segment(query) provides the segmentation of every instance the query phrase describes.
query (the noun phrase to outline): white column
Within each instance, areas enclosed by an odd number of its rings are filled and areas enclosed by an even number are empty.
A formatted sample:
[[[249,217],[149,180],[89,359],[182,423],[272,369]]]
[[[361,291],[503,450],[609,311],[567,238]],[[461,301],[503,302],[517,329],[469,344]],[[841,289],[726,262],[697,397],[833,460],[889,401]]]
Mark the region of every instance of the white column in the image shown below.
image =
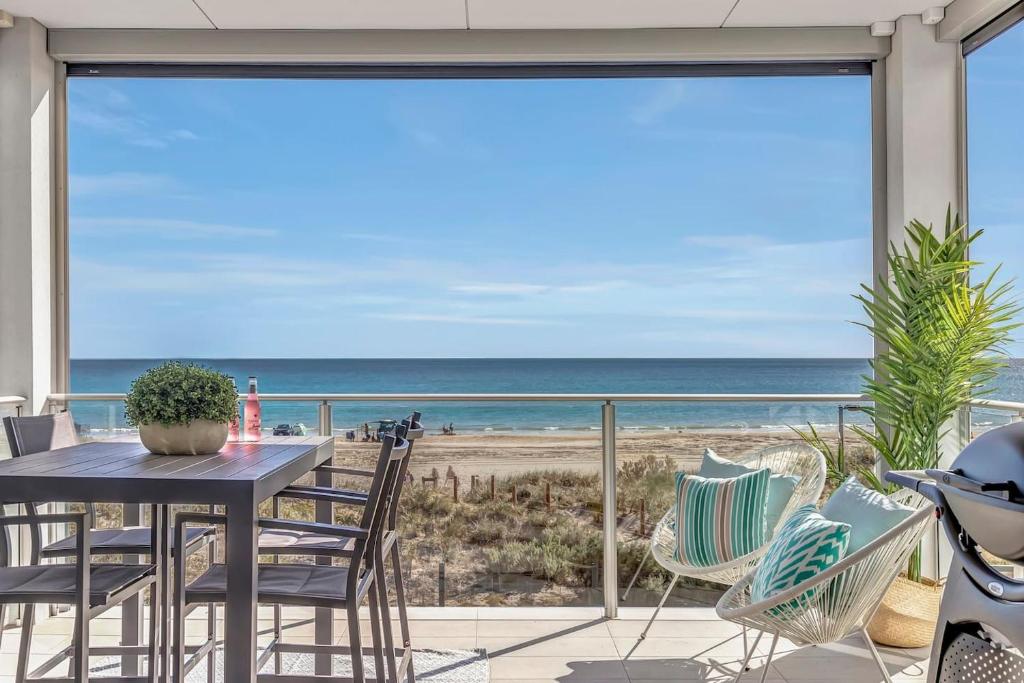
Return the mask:
[[[22,395],[29,399],[24,411],[28,414],[40,412],[50,391],[53,374],[53,281],[54,147],[53,117],[54,111],[54,63],[47,53],[47,35],[45,27],[31,19],[17,17],[13,28],[0,29],[0,394]]]
[[[923,25],[920,16],[902,16],[898,21],[890,54],[886,60],[887,242],[899,244],[905,239],[904,225],[915,219],[933,224],[937,232],[943,229],[947,205],[957,213],[961,197],[960,174],[961,159],[959,130],[960,100],[959,43],[937,41],[936,26]],[[923,573],[931,577],[943,574],[948,563],[948,547],[940,543],[940,560],[936,566],[936,536],[934,527],[926,535],[924,544]],[[955,421],[942,448],[942,460],[947,463],[958,453],[966,436],[959,421]]]
[[[959,201],[959,154],[958,121],[959,109],[958,44],[937,42],[935,27],[922,24],[920,16],[903,16],[898,20],[896,33],[892,36],[891,53],[886,59],[886,83],[888,211],[890,240],[902,236],[904,227],[912,218],[941,225],[948,203],[957,211]]]

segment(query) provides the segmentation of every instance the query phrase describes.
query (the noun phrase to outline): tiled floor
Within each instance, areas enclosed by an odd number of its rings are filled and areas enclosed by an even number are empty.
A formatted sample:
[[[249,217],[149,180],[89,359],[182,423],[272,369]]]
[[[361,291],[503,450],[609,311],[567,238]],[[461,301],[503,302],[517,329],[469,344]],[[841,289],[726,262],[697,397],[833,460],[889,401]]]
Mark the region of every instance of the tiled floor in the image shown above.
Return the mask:
[[[739,628],[716,619],[712,610],[696,609],[666,610],[646,640],[637,643],[648,610],[623,609],[618,620],[604,620],[599,610],[544,608],[436,608],[413,610],[412,634],[414,647],[444,649],[484,648],[489,655],[492,681],[506,683],[581,683],[675,681],[733,681],[743,656],[743,642]],[[883,680],[861,641],[854,639],[825,647],[796,649],[790,643],[781,642],[767,673],[767,681],[805,681],[873,683]],[[44,620],[37,626],[33,649],[33,666],[67,644],[72,620],[65,616]],[[893,679],[900,683],[923,681],[926,670],[925,651],[882,650]],[[17,628],[6,631],[0,646],[0,683],[13,681],[18,638]],[[113,611],[93,621],[93,644],[115,644],[119,628],[117,612]],[[758,681],[763,673],[769,643],[763,639],[743,681]],[[306,623],[287,630],[285,639],[312,642],[312,626]],[[188,630],[198,636],[205,632],[205,619],[198,610]],[[338,642],[348,643],[344,623],[336,620],[335,635]],[[299,620],[312,615],[299,609],[287,612],[287,619]],[[260,628],[270,628],[270,620],[263,620]]]

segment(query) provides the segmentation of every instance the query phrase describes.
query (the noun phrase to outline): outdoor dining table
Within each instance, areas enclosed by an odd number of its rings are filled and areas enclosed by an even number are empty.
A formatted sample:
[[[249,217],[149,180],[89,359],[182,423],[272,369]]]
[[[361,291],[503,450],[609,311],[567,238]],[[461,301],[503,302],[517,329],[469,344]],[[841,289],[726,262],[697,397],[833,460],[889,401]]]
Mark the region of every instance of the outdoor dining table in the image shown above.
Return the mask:
[[[334,437],[266,437],[259,442],[229,443],[217,454],[198,456],[155,456],[137,441],[95,441],[0,462],[0,500],[7,503],[63,501],[68,502],[114,503],[157,506],[166,522],[166,506],[179,504],[226,505],[226,544],[227,582],[224,661],[225,681],[236,683],[256,680],[258,505],[321,464],[331,460],[334,450]],[[333,637],[330,610],[317,610],[315,632],[317,644],[331,644]],[[316,521],[332,522],[330,504],[317,503]],[[330,656],[317,657],[316,673],[330,673]],[[317,485],[331,485],[330,473],[316,473]],[[165,660],[161,678],[166,680],[167,668]]]

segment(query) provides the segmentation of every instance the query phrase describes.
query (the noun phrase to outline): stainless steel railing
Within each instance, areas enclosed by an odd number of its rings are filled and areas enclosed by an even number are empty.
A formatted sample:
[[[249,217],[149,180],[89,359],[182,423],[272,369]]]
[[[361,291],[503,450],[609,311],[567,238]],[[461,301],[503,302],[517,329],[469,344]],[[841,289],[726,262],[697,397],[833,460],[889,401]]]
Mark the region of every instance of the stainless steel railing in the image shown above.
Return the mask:
[[[705,394],[599,393],[451,393],[447,394],[429,393],[298,393],[294,394],[260,394],[261,401],[318,402],[318,426],[321,434],[333,434],[332,404],[357,402],[404,403],[449,402],[508,402],[597,403],[601,405],[602,463],[602,497],[604,510],[617,510],[616,467],[616,404],[638,402],[684,402],[695,403],[718,402],[753,403],[838,403],[841,421],[843,411],[854,409],[868,402],[868,398],[860,394],[786,394],[782,393],[742,394],[709,393]],[[618,610],[617,520],[615,514],[604,514],[603,519],[603,587],[604,611],[607,618],[616,618]],[[125,393],[65,393],[49,395],[48,402],[51,411],[71,401],[124,401]],[[1024,402],[977,399],[970,406],[1012,413],[1012,421],[1024,420]],[[247,395],[239,393],[239,399],[244,400]]]

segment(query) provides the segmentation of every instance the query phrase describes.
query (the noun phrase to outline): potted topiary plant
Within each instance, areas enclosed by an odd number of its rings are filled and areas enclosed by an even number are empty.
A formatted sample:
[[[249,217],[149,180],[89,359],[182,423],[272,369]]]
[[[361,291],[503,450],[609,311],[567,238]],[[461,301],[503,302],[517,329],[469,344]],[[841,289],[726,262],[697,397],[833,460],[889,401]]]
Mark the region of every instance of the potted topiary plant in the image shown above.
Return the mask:
[[[126,398],[126,420],[130,426],[138,426],[142,442],[152,453],[166,455],[198,455],[218,452],[226,442],[230,422],[238,416],[238,397],[237,390],[231,378],[216,371],[193,364],[171,361],[146,371],[133,382]]]

